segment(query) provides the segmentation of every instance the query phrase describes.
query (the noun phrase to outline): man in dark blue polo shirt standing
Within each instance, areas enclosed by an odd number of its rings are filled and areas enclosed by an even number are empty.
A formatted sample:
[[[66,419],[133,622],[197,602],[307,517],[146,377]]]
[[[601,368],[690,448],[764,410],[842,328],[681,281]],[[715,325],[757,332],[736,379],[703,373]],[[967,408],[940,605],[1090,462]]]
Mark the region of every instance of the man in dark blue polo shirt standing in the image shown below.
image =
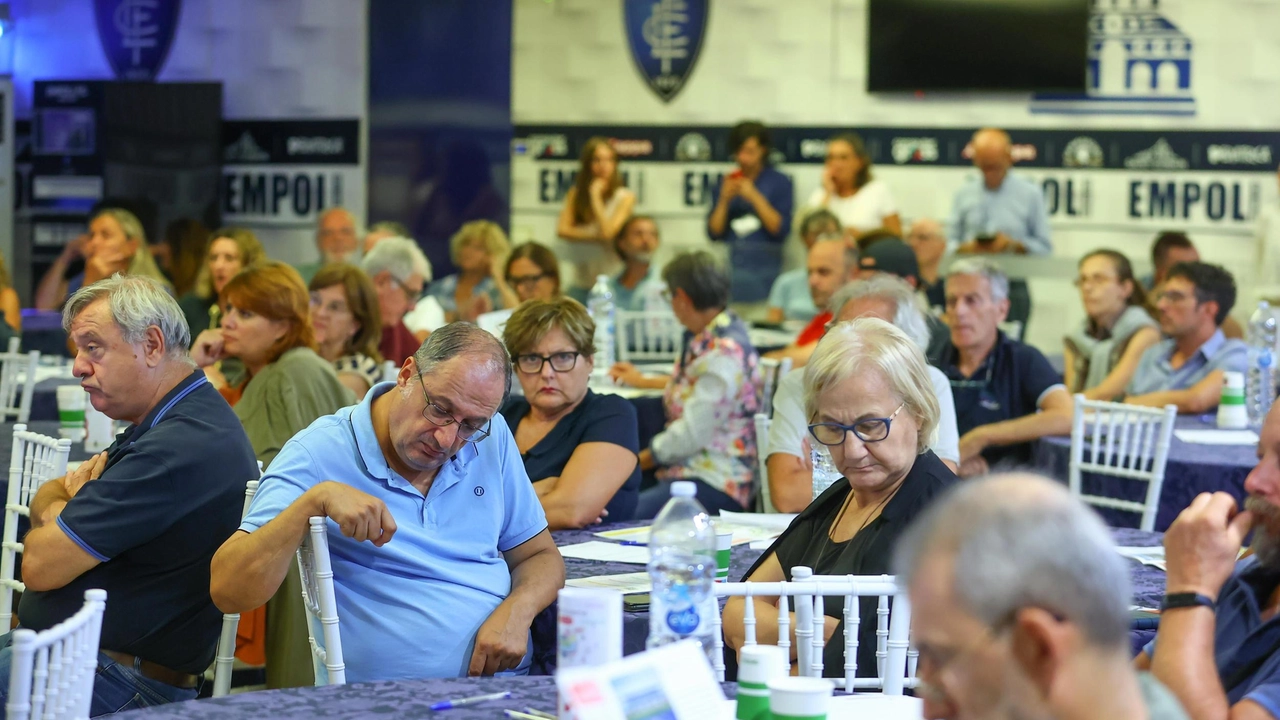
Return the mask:
[[[998,464],[1024,465],[1031,459],[1031,442],[1043,436],[1068,433],[1072,418],[1073,402],[1059,376],[1039,350],[1006,337],[998,328],[1008,313],[1008,279],[995,263],[982,257],[953,262],[946,280],[947,319],[951,329],[951,342],[929,360],[950,378],[960,435],[961,476],[979,475]]]
[[[26,536],[21,579],[27,584],[18,611],[20,626],[40,631],[68,618],[82,605],[85,589],[100,588],[107,591],[91,716],[196,697],[201,675],[212,662],[222,619],[209,594],[211,558],[239,524],[245,483],[259,474],[251,446],[231,408],[187,356],[190,334],[180,307],[161,286],[148,278],[115,276],[77,291],[65,305],[63,323],[77,349],[73,372],[88,392],[93,406],[112,418],[131,423],[109,448],[67,475],[44,484],[31,503],[32,531]],[[11,657],[6,634],[0,638],[0,678],[8,675]]]

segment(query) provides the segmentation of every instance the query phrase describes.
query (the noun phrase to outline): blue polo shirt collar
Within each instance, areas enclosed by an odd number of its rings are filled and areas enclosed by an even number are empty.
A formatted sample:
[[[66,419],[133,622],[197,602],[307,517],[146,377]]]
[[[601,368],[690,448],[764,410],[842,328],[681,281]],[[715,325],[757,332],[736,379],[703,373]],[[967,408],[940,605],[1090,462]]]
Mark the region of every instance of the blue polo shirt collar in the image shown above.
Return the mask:
[[[179,383],[157,402],[141,422],[126,429],[122,434],[126,438],[125,445],[134,442],[163,419],[166,414],[179,402],[200,387],[208,382],[204,370],[194,369],[190,375]]]
[[[380,479],[390,487],[420,496],[420,491],[390,467],[379,443],[373,427],[371,414],[373,401],[377,398],[396,387],[396,382],[384,382],[374,385],[357,407],[352,411],[351,422],[358,452],[365,467],[370,476]],[[460,481],[468,465],[479,456],[474,443],[468,442],[440,468],[436,481],[432,483],[431,494],[444,490]]]

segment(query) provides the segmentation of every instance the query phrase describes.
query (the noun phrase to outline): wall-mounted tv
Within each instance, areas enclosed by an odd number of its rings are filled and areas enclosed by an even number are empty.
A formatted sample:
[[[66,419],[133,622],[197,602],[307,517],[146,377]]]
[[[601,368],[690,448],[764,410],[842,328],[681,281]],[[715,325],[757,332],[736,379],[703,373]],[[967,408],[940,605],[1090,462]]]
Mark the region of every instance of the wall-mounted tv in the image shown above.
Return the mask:
[[[869,0],[867,91],[1000,91],[1081,92],[1085,91],[1090,7],[1090,0]]]

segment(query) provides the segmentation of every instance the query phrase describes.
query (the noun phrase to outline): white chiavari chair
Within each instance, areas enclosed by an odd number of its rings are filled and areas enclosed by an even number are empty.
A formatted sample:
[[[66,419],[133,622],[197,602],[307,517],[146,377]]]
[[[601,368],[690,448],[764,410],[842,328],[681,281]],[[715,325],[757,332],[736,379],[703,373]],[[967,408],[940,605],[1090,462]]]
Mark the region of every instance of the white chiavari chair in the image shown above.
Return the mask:
[[[616,315],[617,326],[616,343],[619,361],[635,363],[674,362],[681,350],[683,328],[669,310],[659,311],[618,311]]]
[[[19,352],[19,338],[10,338],[7,351],[0,353],[0,419],[26,424],[29,420],[36,373],[40,355],[39,351]]]
[[[7,630],[11,625],[14,591],[25,591],[25,585],[16,578],[17,555],[23,552],[24,546],[18,539],[19,524],[24,517],[29,518],[31,500],[44,482],[66,475],[71,441],[67,439],[57,439],[27,430],[23,423],[14,425],[12,451],[9,471],[2,542],[0,546],[0,628]]]
[[[212,696],[217,697],[229,694],[232,678],[239,621],[240,617],[239,613],[225,614],[215,656]],[[241,519],[247,515],[253,498],[259,486],[259,480],[249,480],[246,485]],[[260,475],[262,471],[262,463],[258,462]]]
[[[14,630],[11,646],[12,652],[8,699],[5,706],[7,718],[11,720],[77,720],[89,718],[98,657],[102,619],[107,595],[103,589],[90,589],[85,592],[85,605],[70,618],[46,630],[38,632],[27,629]]]
[[[851,692],[855,690],[879,690],[886,695],[901,695],[904,688],[915,687],[916,656],[909,647],[910,606],[905,593],[891,576],[814,576],[810,568],[799,566],[792,569],[792,581],[767,583],[717,583],[714,588],[717,597],[744,596],[745,645],[756,645],[755,597],[778,597],[778,645],[790,652],[790,612],[794,605],[797,666],[800,676],[823,677],[824,596],[844,596],[844,660],[843,677],[833,680],[836,686]],[[877,597],[877,671],[875,677],[857,678],[857,663],[862,597]],[[722,681],[724,676],[722,631],[720,618],[715,616],[713,630],[716,646],[713,654],[713,669]]]
[[[1086,400],[1082,394],[1075,394],[1068,477],[1071,494],[1094,506],[1123,510],[1141,514],[1140,530],[1153,531],[1159,503],[1177,411],[1174,405],[1152,408],[1110,402]],[[1082,493],[1082,476],[1085,472],[1147,482],[1145,501],[1139,502]],[[1090,452],[1088,462],[1083,458],[1086,446]]]
[[[757,495],[757,511],[765,513],[776,513],[778,509],[772,504],[768,475],[767,462],[768,454],[767,450],[771,424],[771,417],[763,413],[756,413],[753,418],[757,449],[757,466],[759,481],[759,491]]]
[[[768,358],[763,358],[759,362],[763,382],[761,402],[761,412],[768,416],[772,416],[772,407],[773,397],[780,382],[791,370],[793,362],[791,358],[786,358],[779,360]]]
[[[345,685],[345,670],[339,628],[339,622],[327,534],[326,518],[317,516],[309,518],[309,531],[296,553],[301,576],[303,601],[308,617],[308,631],[310,647],[312,651],[316,685]],[[321,629],[323,645],[316,641],[314,627],[318,623]]]

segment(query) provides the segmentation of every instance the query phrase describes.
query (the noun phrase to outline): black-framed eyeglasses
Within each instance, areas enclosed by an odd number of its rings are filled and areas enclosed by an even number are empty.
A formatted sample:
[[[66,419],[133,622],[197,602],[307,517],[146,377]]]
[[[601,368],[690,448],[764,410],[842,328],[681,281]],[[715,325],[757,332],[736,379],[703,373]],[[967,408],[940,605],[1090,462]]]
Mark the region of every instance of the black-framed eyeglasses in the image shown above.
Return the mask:
[[[540,273],[535,275],[511,276],[507,278],[508,283],[514,287],[527,287],[535,284],[542,279],[546,277],[546,273]]]
[[[434,403],[427,392],[420,369],[417,374],[422,388],[426,404],[422,412],[423,417],[437,426],[444,427],[453,424],[458,425],[457,437],[467,442],[478,443],[489,435],[488,427],[490,423],[486,422],[486,428],[478,428],[466,422],[461,421]]]
[[[809,432],[817,442],[827,446],[835,446],[843,444],[847,433],[851,432],[863,442],[877,442],[882,441],[888,437],[892,422],[905,406],[904,402],[889,417],[879,418],[867,418],[850,425],[831,422],[816,423],[809,425]]]
[[[543,356],[535,354],[526,354],[518,355],[515,360],[516,367],[522,372],[528,374],[539,374],[546,363],[550,363],[552,370],[558,373],[570,372],[576,365],[576,360],[582,353],[576,352],[562,352],[553,354],[549,356]]]

